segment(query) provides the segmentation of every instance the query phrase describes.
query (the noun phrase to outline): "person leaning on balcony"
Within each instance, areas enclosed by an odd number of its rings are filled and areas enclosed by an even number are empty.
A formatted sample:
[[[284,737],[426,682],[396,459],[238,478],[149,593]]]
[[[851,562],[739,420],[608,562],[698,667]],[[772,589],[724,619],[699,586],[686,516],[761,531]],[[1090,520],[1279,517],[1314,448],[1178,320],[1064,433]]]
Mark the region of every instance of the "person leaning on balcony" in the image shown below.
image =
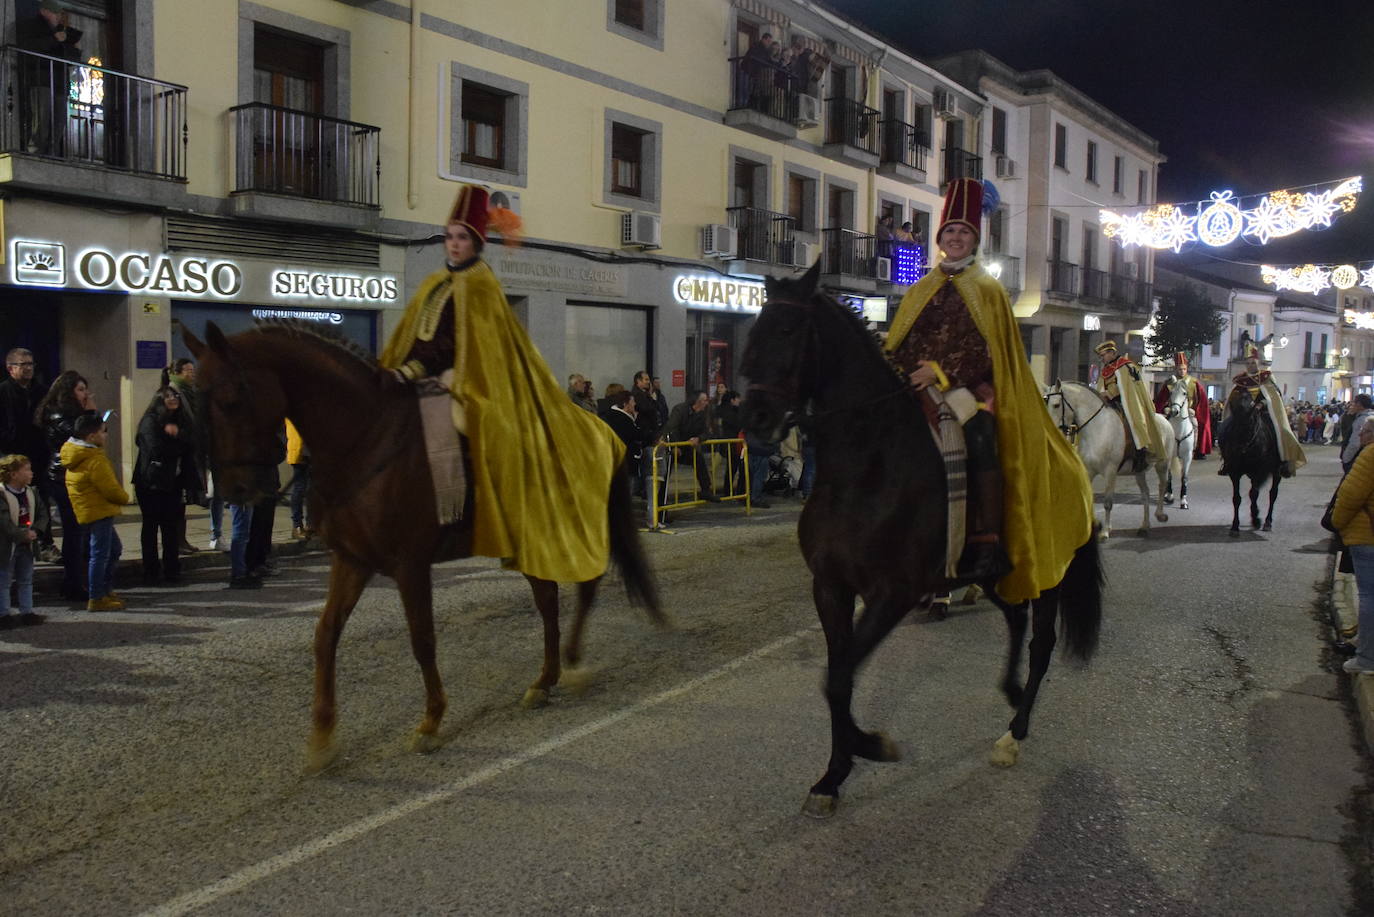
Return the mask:
[[[53,103],[55,94],[60,92],[65,96],[68,77],[62,64],[40,58],[25,58],[22,67],[22,80],[28,91],[25,95],[28,108],[21,121],[25,129],[22,148],[29,153],[51,154],[59,152],[54,142],[63,133],[54,122],[59,118],[58,110]],[[82,37],[82,31],[68,26],[68,12],[54,0],[41,0],[37,15],[20,23],[17,28],[17,41],[21,49],[72,62],[81,61],[81,53],[77,46]],[[65,122],[65,112],[60,117]]]

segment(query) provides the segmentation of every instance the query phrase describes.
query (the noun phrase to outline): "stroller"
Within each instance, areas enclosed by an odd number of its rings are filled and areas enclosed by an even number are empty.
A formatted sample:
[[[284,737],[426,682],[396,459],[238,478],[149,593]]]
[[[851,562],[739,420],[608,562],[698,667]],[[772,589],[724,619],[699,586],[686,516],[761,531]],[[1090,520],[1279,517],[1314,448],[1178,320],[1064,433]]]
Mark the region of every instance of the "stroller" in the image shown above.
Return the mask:
[[[763,493],[784,496],[792,496],[796,491],[801,472],[800,463],[795,457],[775,454],[768,458],[768,474],[763,484]]]

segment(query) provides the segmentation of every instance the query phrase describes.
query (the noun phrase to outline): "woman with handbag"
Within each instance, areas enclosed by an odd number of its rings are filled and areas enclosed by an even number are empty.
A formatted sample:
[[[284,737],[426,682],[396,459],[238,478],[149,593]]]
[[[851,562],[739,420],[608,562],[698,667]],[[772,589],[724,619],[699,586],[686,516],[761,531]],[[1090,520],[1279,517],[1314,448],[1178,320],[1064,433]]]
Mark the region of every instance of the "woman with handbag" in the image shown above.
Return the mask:
[[[1337,531],[1353,564],[1358,596],[1358,630],[1360,638],[1357,654],[1342,665],[1346,672],[1361,675],[1374,675],[1374,449],[1362,448],[1374,441],[1374,425],[1364,425],[1359,434],[1361,448],[1350,470],[1338,487],[1331,510],[1331,522]]]

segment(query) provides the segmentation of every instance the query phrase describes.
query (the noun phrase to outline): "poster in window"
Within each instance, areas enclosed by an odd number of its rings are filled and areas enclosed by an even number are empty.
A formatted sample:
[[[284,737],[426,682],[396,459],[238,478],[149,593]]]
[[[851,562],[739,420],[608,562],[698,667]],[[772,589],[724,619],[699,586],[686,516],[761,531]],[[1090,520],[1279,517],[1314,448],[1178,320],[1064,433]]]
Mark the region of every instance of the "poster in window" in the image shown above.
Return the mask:
[[[706,377],[708,392],[713,394],[717,384],[724,384],[727,389],[731,387],[730,380],[731,370],[729,341],[714,339],[709,339],[707,343],[707,370]]]

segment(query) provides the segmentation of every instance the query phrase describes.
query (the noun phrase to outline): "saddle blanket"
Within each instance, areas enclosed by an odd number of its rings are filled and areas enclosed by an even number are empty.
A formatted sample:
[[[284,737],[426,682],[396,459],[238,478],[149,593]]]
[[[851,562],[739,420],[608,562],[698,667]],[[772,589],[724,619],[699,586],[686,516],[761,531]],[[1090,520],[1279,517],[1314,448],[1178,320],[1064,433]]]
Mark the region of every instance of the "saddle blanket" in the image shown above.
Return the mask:
[[[467,488],[461,439],[457,425],[456,401],[442,377],[421,380],[416,386],[418,404],[424,436],[426,455],[433,482],[438,523],[442,526],[462,520]]]

